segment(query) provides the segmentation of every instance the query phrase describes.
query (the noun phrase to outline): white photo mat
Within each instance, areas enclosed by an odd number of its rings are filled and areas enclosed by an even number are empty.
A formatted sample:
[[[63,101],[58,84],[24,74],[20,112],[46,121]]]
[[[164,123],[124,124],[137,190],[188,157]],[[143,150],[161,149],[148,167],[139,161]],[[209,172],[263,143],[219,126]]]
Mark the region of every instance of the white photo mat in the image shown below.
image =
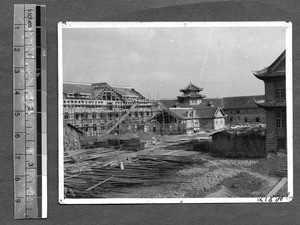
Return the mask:
[[[63,39],[64,31],[68,29],[87,29],[130,28],[134,29],[143,28],[181,28],[185,27],[196,28],[210,27],[217,28],[235,28],[240,27],[244,28],[259,27],[279,27],[286,28],[285,38],[286,44],[286,97],[287,131],[287,149],[288,173],[287,177],[288,191],[289,195],[278,202],[288,202],[292,200],[293,196],[293,104],[292,89],[293,85],[292,68],[292,24],[285,22],[64,22],[58,23],[58,107],[59,149],[58,153],[59,159],[59,203],[64,204],[134,204],[157,203],[247,203],[274,202],[272,199],[263,197],[259,199],[257,197],[245,198],[94,198],[65,198],[64,191],[64,155],[63,132],[63,122],[64,118],[63,109],[63,95],[64,67],[63,56],[64,44]]]

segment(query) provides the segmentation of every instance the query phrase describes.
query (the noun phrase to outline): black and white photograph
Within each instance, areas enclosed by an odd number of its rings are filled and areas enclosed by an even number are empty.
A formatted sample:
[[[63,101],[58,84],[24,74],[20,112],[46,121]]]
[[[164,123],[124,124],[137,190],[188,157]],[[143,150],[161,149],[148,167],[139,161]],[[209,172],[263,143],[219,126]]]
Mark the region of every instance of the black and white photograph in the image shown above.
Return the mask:
[[[64,22],[58,24],[59,106],[59,202],[63,204],[125,204],[148,203],[202,203],[261,202],[265,201],[282,202],[291,201],[293,196],[292,131],[292,28],[290,23],[284,22]]]

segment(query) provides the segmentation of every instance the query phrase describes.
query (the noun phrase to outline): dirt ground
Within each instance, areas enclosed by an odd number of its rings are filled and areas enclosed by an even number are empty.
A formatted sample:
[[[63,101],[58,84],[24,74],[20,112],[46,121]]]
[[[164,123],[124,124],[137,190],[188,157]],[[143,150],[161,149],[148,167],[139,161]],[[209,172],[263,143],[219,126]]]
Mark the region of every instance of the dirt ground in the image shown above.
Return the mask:
[[[194,164],[187,166],[186,168],[174,171],[164,178],[164,182],[156,185],[146,186],[141,185],[132,187],[125,187],[118,193],[109,193],[110,198],[180,198],[227,197],[256,197],[265,196],[279,182],[281,177],[276,175],[276,168],[282,168],[284,159],[220,159],[212,157],[207,153],[201,153],[188,150],[186,145],[184,150],[179,144],[178,149],[174,147],[170,149],[165,149],[160,146],[156,146],[156,148],[148,148],[138,154],[158,155],[157,154],[190,156]]]
[[[231,197],[261,197],[266,196],[281,179],[287,176],[287,160],[286,155],[281,154],[276,157],[270,158],[242,159],[233,159],[217,158],[213,157],[208,153],[197,151],[193,151],[193,147],[190,143],[191,139],[209,140],[208,135],[204,133],[191,136],[184,135],[176,136],[164,136],[163,138],[158,136],[144,135],[143,139],[146,143],[144,150],[138,152],[121,154],[123,155],[117,158],[121,162],[123,157],[127,160],[132,157],[167,156],[188,159],[188,163],[182,168],[168,172],[156,183],[141,184],[117,188],[113,190],[108,189],[98,197],[119,198],[212,198],[216,197],[220,198]],[[286,191],[284,188],[278,192],[285,195]],[[126,170],[126,162],[124,165]]]
[[[142,198],[187,198],[210,197],[253,197],[264,196],[279,182],[279,178],[272,177],[263,175],[259,173],[251,171],[251,167],[258,162],[257,161],[251,160],[233,160],[229,162],[226,160],[212,160],[200,165],[194,165],[185,169],[180,170],[165,179],[165,183],[153,186],[140,186],[123,189],[124,193],[116,194],[111,197]]]

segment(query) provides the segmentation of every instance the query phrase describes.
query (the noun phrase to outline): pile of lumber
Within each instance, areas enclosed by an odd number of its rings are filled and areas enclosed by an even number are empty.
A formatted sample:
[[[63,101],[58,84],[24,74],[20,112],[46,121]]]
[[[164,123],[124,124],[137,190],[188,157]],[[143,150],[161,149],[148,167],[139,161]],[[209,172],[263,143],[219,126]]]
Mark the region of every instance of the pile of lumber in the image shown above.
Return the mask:
[[[173,171],[177,171],[184,168],[191,163],[190,157],[167,155],[161,155],[149,156],[143,155],[137,156],[132,155],[130,160],[123,160],[128,159],[128,155],[122,159],[115,156],[115,160],[112,160],[112,152],[108,151],[101,154],[93,152],[90,157],[84,156],[78,158],[82,161],[74,162],[70,162],[68,157],[66,158],[65,169],[65,177],[64,181],[65,187],[65,194],[67,198],[98,198],[110,196],[110,193],[124,192],[124,187],[130,187],[139,185],[144,186],[155,185],[164,183],[166,179]],[[124,154],[124,151],[118,151],[118,154]],[[72,169],[69,168],[72,163],[73,165]],[[116,160],[117,157],[120,160]]]
[[[114,148],[129,151],[139,151],[145,149],[145,143],[143,142],[141,142],[140,138],[136,137],[131,137],[133,138],[113,138],[100,140],[96,140],[94,143],[95,147]]]
[[[94,166],[103,167],[108,166],[112,167],[116,165],[121,161],[126,161],[127,159],[135,156],[135,154],[131,154],[124,151],[106,148],[96,148],[92,149],[85,149],[70,151],[66,152],[64,158],[64,165],[65,173],[69,174],[72,176],[76,173],[89,170]]]

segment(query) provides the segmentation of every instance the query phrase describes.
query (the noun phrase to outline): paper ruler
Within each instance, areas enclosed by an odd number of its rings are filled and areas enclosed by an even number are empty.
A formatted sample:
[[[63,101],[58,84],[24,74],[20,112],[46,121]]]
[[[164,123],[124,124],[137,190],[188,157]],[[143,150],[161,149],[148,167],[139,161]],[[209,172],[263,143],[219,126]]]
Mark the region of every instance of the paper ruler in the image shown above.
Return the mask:
[[[13,112],[14,122],[13,133],[14,153],[13,151],[14,163],[14,215],[15,219],[37,218],[47,218],[47,143],[46,96],[46,34],[45,13],[46,7],[42,5],[28,4],[16,4],[14,7],[14,29],[13,52],[13,100],[14,98]]]

